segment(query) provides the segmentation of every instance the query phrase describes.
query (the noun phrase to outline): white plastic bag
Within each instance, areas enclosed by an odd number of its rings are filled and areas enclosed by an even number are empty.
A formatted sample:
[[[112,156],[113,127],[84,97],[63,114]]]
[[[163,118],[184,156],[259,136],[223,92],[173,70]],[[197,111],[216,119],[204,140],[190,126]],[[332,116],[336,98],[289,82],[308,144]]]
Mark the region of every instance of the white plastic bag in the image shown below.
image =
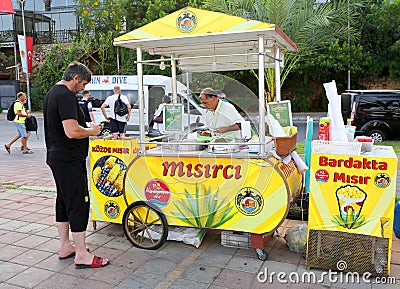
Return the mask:
[[[295,225],[288,229],[285,235],[285,239],[287,243],[290,250],[291,251],[298,253],[305,253],[306,251],[307,237],[308,228],[307,224],[303,223],[304,224],[299,224]]]

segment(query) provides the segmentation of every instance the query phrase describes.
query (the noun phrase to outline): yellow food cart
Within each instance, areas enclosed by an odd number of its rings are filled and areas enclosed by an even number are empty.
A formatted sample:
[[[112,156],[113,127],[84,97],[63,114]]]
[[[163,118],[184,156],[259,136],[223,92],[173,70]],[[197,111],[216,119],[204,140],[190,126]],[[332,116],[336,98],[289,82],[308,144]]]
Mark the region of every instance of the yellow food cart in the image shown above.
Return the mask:
[[[118,140],[93,139],[90,144],[92,203],[92,220],[122,223],[126,237],[138,248],[155,249],[161,247],[168,235],[168,226],[180,226],[246,232],[251,234],[251,247],[255,248],[259,259],[265,260],[267,256],[264,247],[267,239],[285,219],[292,203],[296,201],[302,188],[302,176],[293,160],[283,162],[269,151],[266,144],[265,121],[264,67],[278,69],[277,92],[280,97],[279,69],[283,62],[283,51],[297,51],[297,46],[275,25],[188,7],[176,12],[115,39],[114,45],[134,49],[137,53],[137,70],[139,87],[140,135],[138,139]],[[142,68],[144,64],[151,64],[157,61],[170,61],[172,81],[176,82],[177,67],[184,72],[198,72],[249,69],[258,69],[259,79],[259,142],[251,144],[258,147],[257,154],[241,148],[247,146],[238,140],[233,140],[221,151],[213,150],[211,143],[200,143],[186,139],[185,127],[172,125],[163,136],[150,139],[145,138]],[[153,55],[160,55],[161,59],[143,60],[143,51]],[[172,106],[176,105],[176,83],[172,84],[174,91]]]
[[[311,267],[363,273],[368,272],[373,275],[384,276],[389,275],[392,240],[394,208],[398,159],[391,146],[374,146],[371,152],[360,152],[361,143],[343,143],[328,153],[330,142],[314,141],[311,159],[308,231],[307,266]],[[347,150],[345,154],[341,153],[343,149]]]

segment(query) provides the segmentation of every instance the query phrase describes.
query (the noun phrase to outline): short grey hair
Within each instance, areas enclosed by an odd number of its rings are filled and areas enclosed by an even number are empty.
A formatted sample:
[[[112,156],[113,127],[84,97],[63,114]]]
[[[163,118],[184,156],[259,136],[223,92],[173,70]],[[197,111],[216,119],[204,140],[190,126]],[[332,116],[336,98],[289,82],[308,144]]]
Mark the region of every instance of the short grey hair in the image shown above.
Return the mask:
[[[73,79],[76,74],[78,77],[78,82],[81,82],[85,80],[89,82],[90,82],[91,78],[91,71],[83,64],[77,61],[72,61],[68,66],[64,72],[62,79],[66,81],[69,81]]]

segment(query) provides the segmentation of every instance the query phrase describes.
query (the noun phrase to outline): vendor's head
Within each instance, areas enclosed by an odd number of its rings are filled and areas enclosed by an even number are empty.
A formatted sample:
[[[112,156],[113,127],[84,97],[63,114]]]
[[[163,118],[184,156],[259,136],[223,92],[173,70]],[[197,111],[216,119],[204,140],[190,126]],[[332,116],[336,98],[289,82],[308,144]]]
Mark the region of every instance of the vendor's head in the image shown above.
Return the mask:
[[[211,88],[207,88],[203,89],[200,95],[200,100],[204,107],[209,110],[212,111],[213,111],[217,108],[218,104],[218,95],[215,90],[214,90]]]

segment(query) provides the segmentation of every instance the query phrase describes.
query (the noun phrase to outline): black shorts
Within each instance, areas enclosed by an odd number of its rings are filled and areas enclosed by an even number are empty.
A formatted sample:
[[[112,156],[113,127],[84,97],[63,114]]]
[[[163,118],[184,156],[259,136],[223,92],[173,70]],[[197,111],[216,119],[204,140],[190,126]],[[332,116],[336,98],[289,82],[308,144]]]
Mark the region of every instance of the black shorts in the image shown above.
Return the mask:
[[[71,232],[81,232],[86,231],[88,223],[90,203],[89,197],[86,165],[86,161],[85,159],[80,162],[58,165],[51,165],[50,168],[53,174],[55,181],[57,190],[56,207],[55,209],[56,213],[56,222],[69,222],[70,224]]]
[[[111,133],[125,133],[126,122],[122,122],[111,118],[110,121],[110,127]]]

